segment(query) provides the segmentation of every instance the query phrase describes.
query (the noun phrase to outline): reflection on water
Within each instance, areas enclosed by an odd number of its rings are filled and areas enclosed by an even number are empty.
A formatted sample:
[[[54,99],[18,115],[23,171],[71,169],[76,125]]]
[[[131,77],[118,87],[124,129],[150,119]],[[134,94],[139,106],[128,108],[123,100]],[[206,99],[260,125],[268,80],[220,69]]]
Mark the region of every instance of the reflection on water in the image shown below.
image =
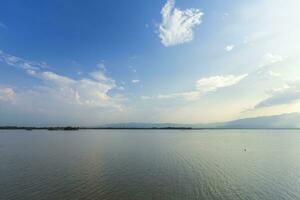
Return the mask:
[[[276,200],[287,199],[300,199],[300,131],[265,130],[134,130],[83,130],[78,132],[16,131],[0,131],[0,199],[28,200],[116,199],[124,200],[143,199],[264,199]]]

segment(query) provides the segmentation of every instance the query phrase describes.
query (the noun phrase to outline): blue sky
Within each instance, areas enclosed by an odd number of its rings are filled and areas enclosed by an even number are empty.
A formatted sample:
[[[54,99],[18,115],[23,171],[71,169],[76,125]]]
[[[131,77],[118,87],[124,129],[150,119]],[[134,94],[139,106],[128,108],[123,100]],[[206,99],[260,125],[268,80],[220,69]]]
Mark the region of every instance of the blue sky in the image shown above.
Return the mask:
[[[299,15],[297,9],[300,5],[297,0],[284,0],[223,1],[193,0],[113,1],[109,0],[81,1],[37,1],[5,0],[1,2],[0,15],[0,124],[35,125],[94,125],[115,122],[158,122],[197,123],[218,122],[240,118],[300,111],[299,57],[300,49],[298,36],[300,32]]]

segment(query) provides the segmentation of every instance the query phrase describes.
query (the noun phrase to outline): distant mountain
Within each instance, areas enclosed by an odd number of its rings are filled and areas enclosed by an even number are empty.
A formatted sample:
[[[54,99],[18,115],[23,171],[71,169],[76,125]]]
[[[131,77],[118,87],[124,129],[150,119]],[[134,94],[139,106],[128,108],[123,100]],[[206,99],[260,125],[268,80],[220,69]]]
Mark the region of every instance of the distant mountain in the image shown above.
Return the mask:
[[[253,118],[249,118],[232,121],[222,124],[216,127],[225,128],[300,128],[300,113],[289,113],[287,114],[278,115],[270,116],[265,116]]]
[[[182,127],[199,128],[300,128],[300,113],[288,113],[286,114],[270,116],[265,116],[252,118],[248,118],[231,121],[222,123],[200,124],[187,124],[165,123],[127,123],[109,124],[103,125],[99,128],[164,128],[171,127],[178,128]]]
[[[163,128],[172,127],[176,128],[183,127],[193,127],[189,124],[190,125],[186,124],[166,123],[142,123],[133,122],[129,123],[124,123],[108,124],[100,126],[100,128]]]

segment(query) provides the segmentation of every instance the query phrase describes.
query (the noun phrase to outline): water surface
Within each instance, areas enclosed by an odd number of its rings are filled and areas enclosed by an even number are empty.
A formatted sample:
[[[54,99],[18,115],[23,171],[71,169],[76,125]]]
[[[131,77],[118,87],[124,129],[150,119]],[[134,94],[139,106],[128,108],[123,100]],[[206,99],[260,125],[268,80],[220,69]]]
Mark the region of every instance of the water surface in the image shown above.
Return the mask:
[[[83,130],[71,132],[55,131],[51,132],[47,131],[0,130],[0,199],[10,200],[71,200],[82,199],[93,200],[118,199],[123,200],[146,199],[223,199],[227,200],[242,199],[278,200],[285,199],[300,199],[300,131],[292,130]]]

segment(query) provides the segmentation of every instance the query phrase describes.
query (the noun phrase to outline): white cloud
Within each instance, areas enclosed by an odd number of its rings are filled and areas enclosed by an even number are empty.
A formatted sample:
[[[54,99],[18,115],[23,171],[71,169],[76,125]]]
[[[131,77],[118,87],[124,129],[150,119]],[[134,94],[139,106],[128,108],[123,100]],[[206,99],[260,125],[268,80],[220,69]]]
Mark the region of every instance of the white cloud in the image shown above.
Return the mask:
[[[62,76],[55,73],[46,71],[47,72],[42,72],[35,74],[35,78],[36,76],[44,81],[43,90],[38,90],[38,92],[48,92],[54,97],[61,102],[65,103],[69,103],[75,105],[81,105],[97,107],[110,107],[121,108],[121,106],[118,101],[119,100],[108,95],[109,91],[117,87],[114,82],[100,82],[104,80],[95,80],[87,78],[80,79],[78,80],[72,79],[68,77]]]
[[[269,53],[268,52],[265,56],[265,57],[269,64],[270,63],[272,64],[282,62],[284,59],[285,58],[281,55]]]
[[[0,101],[9,102],[11,103],[15,101],[15,93],[13,89],[9,87],[0,86]]]
[[[45,71],[42,67],[45,65],[39,63],[25,60],[5,53],[1,51],[0,54],[0,61],[4,62],[9,65],[23,69],[29,75],[35,78],[42,80],[42,84],[32,88],[23,90],[16,94],[11,88],[0,88],[0,96],[1,100],[12,100],[14,96],[18,96],[19,103],[23,104],[22,100],[29,102],[35,102],[42,107],[50,109],[50,107],[68,107],[72,109],[78,108],[84,106],[99,108],[114,108],[122,111],[122,99],[120,95],[112,96],[108,94],[110,90],[118,89],[118,87],[113,79],[107,77],[103,71],[105,68],[97,66],[99,69],[91,73],[89,77],[79,79],[75,79],[49,71]],[[34,100],[30,98],[32,97],[34,96]]]
[[[279,54],[269,53],[265,53],[264,55],[263,53],[262,59],[263,59],[261,63],[258,65],[260,68],[269,67],[275,66],[275,65],[283,62],[288,58]],[[269,73],[270,75],[272,74],[270,73]]]
[[[293,103],[299,100],[300,100],[300,81],[294,81],[284,84],[282,87],[274,89],[273,90],[269,95],[269,97],[262,101],[258,103],[255,107],[256,108],[270,107],[272,106],[288,104]]]
[[[233,50],[235,46],[233,45],[227,45],[225,48],[226,52],[227,50],[228,52]]]
[[[281,87],[275,88],[272,89],[273,94],[277,92],[282,92],[290,88],[291,87],[287,84],[285,84]]]
[[[225,12],[222,17],[223,20],[225,20],[230,14],[226,12]]]
[[[196,82],[196,89],[192,91],[187,92],[175,93],[163,95],[156,96],[160,99],[178,98],[179,97],[183,98],[187,100],[196,100],[207,93],[212,92],[214,92],[222,88],[224,88],[232,86],[237,84],[242,80],[248,76],[248,74],[245,74],[237,76],[233,75],[217,76],[210,77],[201,79]]]
[[[135,79],[131,81],[133,82],[132,83],[136,84],[140,82],[140,80]]]
[[[122,86],[120,86],[116,89],[122,90],[122,91],[126,89]]]
[[[39,70],[45,68],[47,68],[47,64],[43,62],[35,62],[26,60],[12,55],[6,53],[0,50],[0,62],[2,62],[6,63],[6,64],[14,67],[18,67],[25,70]]]
[[[198,91],[200,91],[204,93],[206,92],[210,92],[215,91],[220,88],[228,87],[234,85],[238,83],[247,76],[247,74],[243,74],[243,75],[236,76],[234,75],[216,76],[205,78],[198,80],[196,86]]]
[[[201,20],[203,13],[198,9],[192,8],[184,10],[180,10],[179,8],[175,8],[175,0],[168,0],[161,12],[162,17],[162,21],[159,26],[159,35],[161,39],[162,44],[167,47],[184,43],[192,41],[194,36],[193,29],[195,26],[201,24]]]
[[[106,71],[106,67],[103,63],[99,63],[98,65],[97,63],[97,67],[103,71]]]
[[[149,96],[141,96],[140,98],[143,100],[148,100],[152,98]]]
[[[273,77],[281,77],[281,74],[273,71],[269,71],[268,74]]]
[[[189,92],[184,92],[168,94],[161,94],[157,96],[158,99],[162,99],[179,98],[184,98],[186,100],[191,101],[199,99],[202,95],[202,94],[197,91],[191,91]]]
[[[109,80],[106,75],[105,75],[103,71],[97,70],[99,71],[95,71],[91,73],[90,72],[91,77],[95,79],[95,80],[102,81],[108,81]]]

